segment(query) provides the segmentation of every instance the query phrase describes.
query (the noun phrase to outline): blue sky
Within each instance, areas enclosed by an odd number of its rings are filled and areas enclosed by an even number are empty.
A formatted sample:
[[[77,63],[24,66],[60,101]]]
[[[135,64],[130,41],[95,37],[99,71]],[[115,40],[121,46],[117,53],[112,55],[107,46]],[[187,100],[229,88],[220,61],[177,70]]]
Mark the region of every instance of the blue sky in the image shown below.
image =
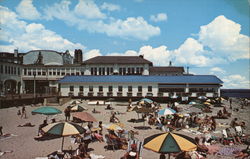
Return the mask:
[[[21,52],[25,52],[35,49],[47,49],[61,51],[69,50],[73,54],[74,49],[82,49],[84,53],[84,60],[88,59],[95,56],[106,55],[138,55],[143,54],[145,58],[152,61],[154,65],[165,66],[171,61],[176,66],[189,66],[191,73],[198,74],[214,74],[221,78],[224,82],[224,88],[249,88],[249,35],[249,14],[250,0],[244,0],[148,0],[111,0],[107,1],[99,0],[59,0],[21,0],[0,0],[0,23],[1,27],[0,34],[0,51],[5,52],[12,52],[16,47]]]

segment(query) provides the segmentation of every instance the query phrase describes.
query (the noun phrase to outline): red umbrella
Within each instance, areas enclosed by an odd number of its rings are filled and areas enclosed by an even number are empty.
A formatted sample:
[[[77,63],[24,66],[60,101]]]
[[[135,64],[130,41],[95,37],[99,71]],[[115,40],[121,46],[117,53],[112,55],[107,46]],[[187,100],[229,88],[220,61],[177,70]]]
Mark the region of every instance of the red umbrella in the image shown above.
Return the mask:
[[[97,122],[97,120],[90,114],[86,112],[75,112],[77,113],[73,113],[73,117],[74,117],[83,121],[90,122]]]

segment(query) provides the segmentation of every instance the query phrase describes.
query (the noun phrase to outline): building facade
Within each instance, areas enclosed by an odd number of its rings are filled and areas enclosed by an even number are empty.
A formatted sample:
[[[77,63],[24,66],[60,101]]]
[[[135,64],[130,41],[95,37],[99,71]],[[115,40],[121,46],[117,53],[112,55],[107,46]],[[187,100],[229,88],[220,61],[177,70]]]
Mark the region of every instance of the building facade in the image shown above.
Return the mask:
[[[216,83],[210,83],[208,82],[214,78],[208,78],[205,83],[193,82],[198,81],[197,78],[205,78],[202,76],[193,76],[186,74],[183,67],[172,66],[171,61],[169,66],[161,67],[155,67],[152,62],[144,58],[142,55],[138,56],[99,56],[83,61],[83,52],[79,49],[74,51],[74,58],[70,55],[69,51],[60,52],[49,50],[33,50],[26,53],[20,53],[16,50],[12,53],[0,53],[1,60],[0,61],[0,88],[1,92],[14,94],[25,93],[59,93],[63,96],[89,96],[98,97],[103,96],[107,97],[112,96],[133,96],[163,96],[170,97],[175,95],[196,96],[200,95],[205,92],[205,95],[211,97],[219,95],[219,89],[222,83],[221,81],[216,81]],[[120,78],[109,83],[100,81],[103,79],[115,79]],[[170,79],[177,78],[183,82],[177,83],[173,83]],[[66,82],[63,81],[69,78],[76,83]],[[197,79],[190,83],[184,81],[190,79]],[[74,80],[81,78],[87,81],[76,81]],[[91,79],[99,79],[91,84]],[[121,82],[123,78],[128,80]],[[155,79],[160,79],[160,82]]]

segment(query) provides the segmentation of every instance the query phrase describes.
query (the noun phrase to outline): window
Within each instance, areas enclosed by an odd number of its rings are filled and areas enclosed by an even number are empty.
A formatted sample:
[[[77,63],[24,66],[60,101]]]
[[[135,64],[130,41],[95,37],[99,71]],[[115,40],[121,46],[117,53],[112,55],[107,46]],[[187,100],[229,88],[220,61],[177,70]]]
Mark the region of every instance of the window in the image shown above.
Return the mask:
[[[84,87],[83,86],[79,86],[79,91],[81,91],[81,93],[84,89]]]
[[[74,86],[70,86],[70,91],[74,91]]]
[[[57,71],[57,75],[60,76],[60,71]]]
[[[109,86],[108,90],[109,88],[109,92],[112,92],[113,91],[113,87],[111,86]]]
[[[148,92],[152,92],[152,86],[148,86]]]
[[[0,72],[3,73],[3,65],[1,65],[1,67]]]
[[[82,69],[81,74],[82,75],[84,75],[84,71]]]
[[[89,86],[89,92],[93,92],[93,86]]]
[[[110,73],[113,74],[113,68],[111,66],[110,71]]]
[[[119,75],[122,75],[122,68],[119,68]]]
[[[78,72],[76,72],[76,75],[79,76],[81,74]]]
[[[98,75],[101,75],[102,71],[101,72],[101,68],[98,68]]]
[[[102,75],[105,75],[105,68],[106,67],[102,68]]]
[[[140,67],[140,74],[142,74],[144,70],[143,71],[143,67]]]
[[[36,72],[39,74],[37,75],[41,75],[41,72],[40,71]]]
[[[132,86],[128,86],[128,92],[132,92]]]
[[[138,86],[138,92],[142,92],[142,86]]]
[[[94,75],[94,68],[91,67],[91,75]]]
[[[97,68],[94,68],[94,75],[97,75]]]
[[[128,68],[128,74],[131,74],[131,68]]]
[[[27,75],[27,70],[28,69],[24,68],[24,75]]]
[[[102,92],[103,90],[103,86],[99,86],[99,92]]]
[[[14,73],[16,76],[16,67],[14,67]]]
[[[118,86],[118,92],[122,92],[123,88],[122,86]]]
[[[7,74],[8,73],[7,68],[7,66],[5,66],[5,74]]]
[[[138,66],[136,69],[136,74],[140,74],[140,68]]]
[[[126,75],[126,68],[123,68],[123,75]]]
[[[65,74],[65,72],[62,72],[61,75],[64,76]]]
[[[46,71],[44,69],[42,72],[43,77],[44,76],[46,75]]]
[[[50,70],[49,75],[52,75],[52,72]]]
[[[132,68],[132,74],[135,74],[135,68]]]
[[[110,73],[109,71],[110,71],[109,67],[107,67],[107,75],[111,74]]]
[[[20,68],[18,68],[18,75],[20,75]]]

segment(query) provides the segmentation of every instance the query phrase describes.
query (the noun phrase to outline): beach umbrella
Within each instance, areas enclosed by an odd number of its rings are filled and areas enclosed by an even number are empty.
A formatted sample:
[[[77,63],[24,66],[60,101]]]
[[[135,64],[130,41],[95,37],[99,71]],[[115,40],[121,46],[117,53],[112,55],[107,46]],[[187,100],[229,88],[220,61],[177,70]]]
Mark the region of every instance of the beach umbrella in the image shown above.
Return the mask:
[[[74,100],[69,103],[71,104],[80,104],[81,102],[77,100]]]
[[[80,112],[88,109],[79,105],[74,105],[76,106],[72,106],[70,110],[74,112]]]
[[[76,112],[75,114],[74,112],[72,116],[83,121],[88,122],[97,122],[97,121],[92,115],[87,112]]]
[[[104,127],[107,129],[116,131],[121,130],[122,130],[124,129],[120,126],[116,124],[112,123],[110,124],[103,124],[103,128]]]
[[[193,151],[197,149],[197,145],[196,145],[194,140],[190,137],[181,134],[173,133],[160,133],[148,137],[144,139],[144,148],[151,150],[155,152],[160,153],[169,154],[169,159],[170,157],[170,153],[175,153],[183,151]]]
[[[41,129],[45,132],[45,133],[53,135],[61,136],[63,137],[62,142],[61,150],[63,150],[64,137],[67,136],[75,135],[84,133],[85,131],[86,130],[82,127],[78,125],[73,123],[64,122],[61,122],[57,123],[53,123],[48,125]]]
[[[140,100],[139,103],[142,104],[152,104],[154,102],[152,100],[147,98],[144,98]]]
[[[206,100],[208,98],[205,96],[199,96],[198,99],[202,100]]]
[[[177,113],[176,112],[176,111],[170,108],[166,108],[161,110],[158,112],[158,115],[169,115]]]
[[[203,104],[211,106],[209,105],[213,105],[212,104],[208,102],[204,102]]]
[[[198,104],[196,102],[192,101],[188,103],[191,105],[196,104]]]
[[[47,106],[43,106],[43,107],[38,108],[32,111],[31,113],[34,114],[39,114],[50,115],[61,114],[62,112],[62,111],[56,108]]]

